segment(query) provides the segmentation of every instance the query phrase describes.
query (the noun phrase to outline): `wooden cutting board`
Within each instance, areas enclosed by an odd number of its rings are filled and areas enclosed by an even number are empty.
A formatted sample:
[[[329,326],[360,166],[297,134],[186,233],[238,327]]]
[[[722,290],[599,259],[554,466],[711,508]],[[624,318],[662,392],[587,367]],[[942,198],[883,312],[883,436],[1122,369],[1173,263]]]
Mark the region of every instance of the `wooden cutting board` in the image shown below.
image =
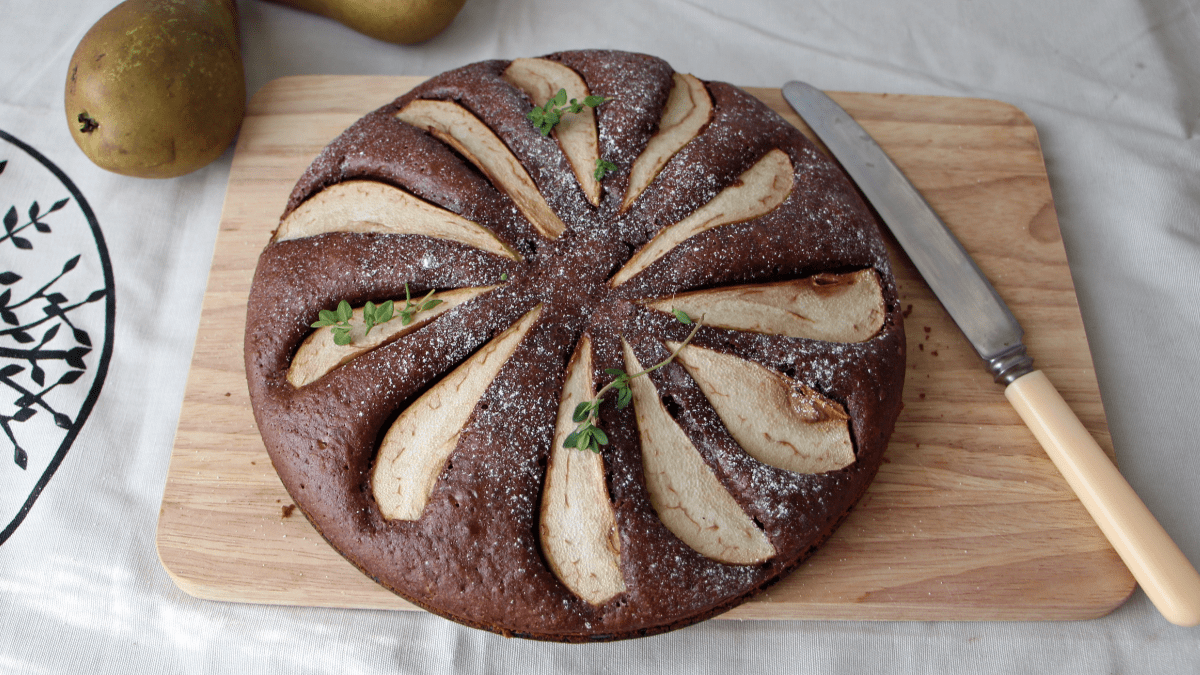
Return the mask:
[[[909,352],[903,410],[877,479],[835,536],[808,562],[764,594],[724,615],[744,619],[1076,619],[1103,616],[1129,597],[1135,583],[966,342],[902,253],[893,246],[892,257],[906,318]],[[200,598],[243,602],[342,607],[409,609],[413,607],[369,580],[335,552],[298,512],[277,478],[256,429],[245,384],[242,349],[246,299],[257,260],[298,177],[326,144],[356,119],[413,87],[420,77],[303,76],[274,81],[253,98],[238,141],[156,535],[160,560],[180,588]],[[844,93],[832,95],[882,144],[961,239],[1026,328],[1029,351],[1110,456],[1111,443],[1035,128],[1022,112],[1001,102],[973,99]],[[750,89],[792,123],[809,132],[774,89]]]

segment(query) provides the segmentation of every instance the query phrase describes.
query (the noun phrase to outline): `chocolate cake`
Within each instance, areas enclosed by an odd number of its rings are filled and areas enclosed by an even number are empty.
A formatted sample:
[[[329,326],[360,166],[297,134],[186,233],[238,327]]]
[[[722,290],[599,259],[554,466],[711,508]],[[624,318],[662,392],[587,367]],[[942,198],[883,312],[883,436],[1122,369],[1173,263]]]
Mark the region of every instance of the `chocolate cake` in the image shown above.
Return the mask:
[[[462,623],[508,635],[559,641],[619,640],[679,628],[727,611],[788,573],[830,536],[875,475],[900,408],[905,352],[897,293],[876,219],[839,168],[768,107],[735,86],[684,76],[650,55],[580,50],[537,58],[475,63],[433,78],[355,123],[321,152],[294,189],[275,235],[261,254],[249,299],[245,344],[246,372],[258,427],[277,472],[299,508],[342,555],[379,583],[423,608]],[[534,109],[560,121],[545,135],[529,114]],[[388,299],[394,302],[391,321],[373,315]]]

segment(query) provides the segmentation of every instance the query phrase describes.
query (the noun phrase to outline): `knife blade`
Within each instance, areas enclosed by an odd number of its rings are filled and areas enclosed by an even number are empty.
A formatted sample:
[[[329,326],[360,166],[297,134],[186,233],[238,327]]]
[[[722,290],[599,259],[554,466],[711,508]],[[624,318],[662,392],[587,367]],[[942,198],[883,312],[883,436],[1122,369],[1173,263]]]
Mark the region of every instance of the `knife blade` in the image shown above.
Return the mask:
[[[1023,342],[1023,330],[1004,301],[944,222],[875,140],[829,96],[809,85],[795,80],[783,86],[783,96],[840,163],[882,219],[935,295],[984,361],[997,383],[1005,384],[1005,394],[1146,593],[1166,619],[1180,626],[1200,625],[1200,575],[1110,461],[1042,371],[1036,370]]]

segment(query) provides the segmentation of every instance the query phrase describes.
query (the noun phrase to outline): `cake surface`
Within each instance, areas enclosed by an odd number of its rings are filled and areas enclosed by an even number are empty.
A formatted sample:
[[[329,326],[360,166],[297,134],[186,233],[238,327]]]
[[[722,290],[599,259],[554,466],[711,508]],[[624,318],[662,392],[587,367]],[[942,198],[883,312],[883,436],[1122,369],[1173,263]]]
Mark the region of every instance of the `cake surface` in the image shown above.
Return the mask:
[[[415,604],[462,623],[510,635],[564,641],[615,639],[663,632],[709,618],[742,602],[800,564],[831,534],[874,477],[899,411],[904,372],[904,337],[896,290],[877,222],[838,167],[762,103],[733,86],[682,75],[654,57],[618,52],[585,51],[473,64],[436,77],[355,123],[325,149],[296,184],[276,234],[260,258],[249,300],[245,341],[246,370],[256,421],[277,472],[296,503],[333,547],[372,578]],[[580,425],[578,405],[594,399],[620,370],[631,376],[655,368],[598,400],[599,453],[563,446]],[[603,102],[568,113],[546,136],[527,117],[562,88],[570,98],[603,97]],[[346,344],[337,344],[330,328],[311,325],[343,301],[355,308]],[[411,311],[366,331],[361,308],[389,300]]]

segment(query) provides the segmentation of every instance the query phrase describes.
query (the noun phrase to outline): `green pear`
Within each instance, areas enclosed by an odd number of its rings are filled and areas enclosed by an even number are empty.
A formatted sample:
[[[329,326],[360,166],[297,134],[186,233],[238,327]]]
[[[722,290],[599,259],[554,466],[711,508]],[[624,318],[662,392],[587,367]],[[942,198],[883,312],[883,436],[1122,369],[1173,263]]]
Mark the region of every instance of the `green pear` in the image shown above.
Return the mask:
[[[278,3],[333,19],[358,32],[383,41],[399,44],[412,44],[422,42],[436,36],[450,24],[467,0],[272,0]]]
[[[70,61],[65,88],[65,110],[74,140],[88,157],[100,167],[120,174],[148,178],[167,178],[183,175],[209,164],[224,152],[238,132],[245,113],[245,81],[241,57],[235,0],[126,0],[105,15],[84,35]]]

